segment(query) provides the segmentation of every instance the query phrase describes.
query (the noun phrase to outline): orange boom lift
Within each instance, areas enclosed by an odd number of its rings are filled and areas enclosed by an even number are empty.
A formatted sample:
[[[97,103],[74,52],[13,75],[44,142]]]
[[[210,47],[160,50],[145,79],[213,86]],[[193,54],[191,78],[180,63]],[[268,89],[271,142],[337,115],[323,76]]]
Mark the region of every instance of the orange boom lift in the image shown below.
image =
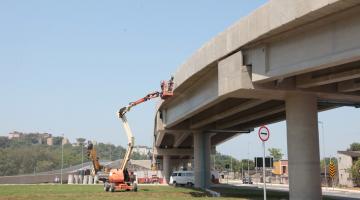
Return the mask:
[[[104,184],[104,190],[113,192],[116,191],[137,191],[137,185],[135,181],[131,179],[126,167],[131,156],[134,145],[134,138],[125,114],[130,111],[131,108],[137,105],[147,101],[151,99],[159,97],[162,99],[166,99],[173,96],[173,92],[174,86],[173,77],[168,81],[161,81],[161,92],[158,91],[150,93],[144,97],[136,101],[128,103],[130,104],[124,107],[119,110],[118,115],[122,121],[124,130],[125,130],[128,140],[128,147],[125,155],[121,164],[120,168],[116,169],[111,169],[109,175],[109,179]]]

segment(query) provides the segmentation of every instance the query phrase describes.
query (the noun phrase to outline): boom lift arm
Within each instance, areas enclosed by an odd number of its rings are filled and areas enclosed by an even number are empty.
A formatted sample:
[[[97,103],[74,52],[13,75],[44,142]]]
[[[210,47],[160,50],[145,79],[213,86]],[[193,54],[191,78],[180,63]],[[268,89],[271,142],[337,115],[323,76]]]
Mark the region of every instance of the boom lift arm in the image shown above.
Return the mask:
[[[145,97],[141,98],[136,101],[128,103],[130,104],[120,109],[118,115],[121,119],[123,123],[123,127],[126,133],[128,140],[128,147],[125,156],[121,165],[120,170],[125,170],[127,164],[130,159],[131,154],[134,146],[134,138],[125,114],[130,111],[131,108],[147,101],[158,97],[161,97],[161,99],[166,99],[172,96],[173,96],[173,88],[174,86],[173,77],[168,81],[162,81],[161,84],[161,92],[158,91],[147,94]]]
[[[160,97],[162,99],[166,99],[173,96],[173,92],[174,86],[173,77],[168,81],[161,81],[161,92],[158,91],[150,93],[144,97],[134,102],[130,102],[128,106],[121,108],[118,113],[119,118],[121,118],[124,130],[127,136],[128,142],[128,147],[122,162],[119,169],[111,169],[108,174],[108,178],[104,182],[104,189],[105,191],[126,190],[130,190],[137,191],[137,184],[132,181],[126,168],[131,156],[134,146],[134,138],[126,117],[126,113],[130,111],[131,108],[142,103],[154,98]],[[100,164],[96,155],[96,151],[92,144],[88,146],[88,155],[92,162],[94,169],[95,174],[99,171],[105,168]]]
[[[89,140],[87,148],[87,154],[88,158],[92,161],[93,167],[92,175],[98,174],[97,173],[97,172],[102,170],[104,167],[100,164],[99,159],[97,156],[97,154],[96,150],[91,142]]]
[[[123,115],[120,114],[120,111],[119,114],[119,119],[120,117],[123,123],[123,127],[126,133],[128,140],[128,146],[127,150],[123,159],[123,161],[120,167],[120,170],[123,171],[124,171],[126,167],[132,153],[133,148],[134,146],[135,140],[134,138],[131,130],[126,117],[125,114]]]

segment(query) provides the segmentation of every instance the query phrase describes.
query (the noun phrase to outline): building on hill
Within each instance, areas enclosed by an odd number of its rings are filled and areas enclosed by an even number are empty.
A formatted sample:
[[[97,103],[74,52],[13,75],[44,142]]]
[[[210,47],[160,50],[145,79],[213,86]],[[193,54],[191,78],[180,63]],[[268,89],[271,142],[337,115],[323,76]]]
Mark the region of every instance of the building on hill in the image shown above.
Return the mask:
[[[337,153],[338,163],[338,167],[339,183],[341,186],[354,187],[354,183],[353,180],[351,173],[351,168],[356,161],[360,158],[360,151],[338,151]]]
[[[52,134],[46,133],[35,133],[41,138],[46,139],[52,137]]]
[[[70,144],[70,142],[68,138],[64,137],[62,140],[62,145]]]
[[[8,134],[8,139],[10,139],[19,138],[23,136],[23,133],[15,131]]]
[[[52,138],[52,134],[46,133],[36,133],[36,134],[38,138],[39,144],[48,144],[48,139],[51,138]]]
[[[8,134],[8,139],[19,139],[21,138],[27,140],[32,140],[30,141],[34,144],[47,144],[47,140],[48,138],[52,138],[52,135],[48,133],[24,133],[16,131],[15,131]]]
[[[46,139],[46,144],[50,146],[53,146],[53,137],[50,137]]]
[[[39,132],[31,133],[25,133],[16,131],[12,131],[14,132],[9,133],[7,137],[10,140],[15,139],[19,139],[24,140],[31,143],[32,144],[45,144],[50,146],[57,145],[61,145],[61,142],[64,146],[66,144],[70,144],[70,143],[69,139],[64,137],[64,138],[60,136],[54,136],[53,138],[53,135],[49,133],[37,133]],[[80,138],[81,140],[78,138],[76,143],[73,144],[73,146],[79,146],[80,144],[81,143],[85,144],[86,139],[82,138]]]
[[[138,145],[136,146],[134,146],[133,152],[135,152],[141,155],[148,155],[149,153],[152,154],[152,148],[146,146],[142,146]]]

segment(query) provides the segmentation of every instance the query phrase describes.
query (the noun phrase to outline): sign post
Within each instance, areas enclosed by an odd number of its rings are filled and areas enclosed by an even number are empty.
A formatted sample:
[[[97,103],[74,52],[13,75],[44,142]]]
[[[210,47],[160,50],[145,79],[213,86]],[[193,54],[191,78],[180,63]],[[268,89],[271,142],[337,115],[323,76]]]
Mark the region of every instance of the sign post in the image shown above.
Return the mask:
[[[332,187],[334,191],[334,185],[333,181],[334,183],[334,178],[336,174],[336,168],[334,163],[331,159],[330,157],[329,172],[329,174],[332,179]]]
[[[265,142],[269,139],[270,133],[269,129],[265,126],[261,126],[259,129],[258,133],[259,137],[261,140],[263,144],[263,181],[264,185],[263,189],[264,195],[264,200],[266,200],[266,177],[265,160]]]
[[[255,157],[255,174],[257,177],[257,159]],[[258,181],[257,184],[258,186]]]
[[[225,166],[227,174],[227,179],[226,177],[227,183],[228,185],[229,174],[229,170],[230,166],[231,165],[227,164]]]

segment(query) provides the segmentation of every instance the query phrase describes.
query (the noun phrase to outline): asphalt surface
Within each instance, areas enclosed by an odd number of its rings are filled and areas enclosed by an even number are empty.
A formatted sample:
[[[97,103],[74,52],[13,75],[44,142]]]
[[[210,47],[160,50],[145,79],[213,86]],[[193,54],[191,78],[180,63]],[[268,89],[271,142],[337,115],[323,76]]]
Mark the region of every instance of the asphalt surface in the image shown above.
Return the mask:
[[[323,196],[337,197],[335,198],[337,199],[360,199],[360,191],[356,190],[338,188],[324,187],[323,186],[322,191]],[[271,190],[288,192],[290,190],[289,189],[288,185],[274,184],[267,184],[267,189]],[[259,188],[263,188],[263,184],[261,183],[248,184],[244,184],[243,185],[241,181],[235,182],[230,182],[229,180],[229,185],[246,187]]]

